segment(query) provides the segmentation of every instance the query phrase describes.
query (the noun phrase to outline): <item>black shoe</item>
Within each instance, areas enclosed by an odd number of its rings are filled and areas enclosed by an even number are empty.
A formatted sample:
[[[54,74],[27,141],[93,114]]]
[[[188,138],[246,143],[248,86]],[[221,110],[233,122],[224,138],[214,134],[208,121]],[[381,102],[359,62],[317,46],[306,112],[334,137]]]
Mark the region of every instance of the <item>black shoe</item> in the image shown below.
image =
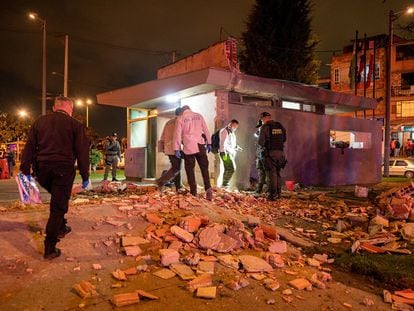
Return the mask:
[[[116,178],[112,178],[112,182],[117,182],[118,180]]]
[[[58,257],[61,256],[61,250],[58,248],[56,248],[56,244],[45,241],[44,243],[45,245],[44,259],[50,260]]]
[[[59,238],[63,238],[72,231],[72,228],[69,226],[65,226],[65,228],[59,232],[58,238],[61,239]]]

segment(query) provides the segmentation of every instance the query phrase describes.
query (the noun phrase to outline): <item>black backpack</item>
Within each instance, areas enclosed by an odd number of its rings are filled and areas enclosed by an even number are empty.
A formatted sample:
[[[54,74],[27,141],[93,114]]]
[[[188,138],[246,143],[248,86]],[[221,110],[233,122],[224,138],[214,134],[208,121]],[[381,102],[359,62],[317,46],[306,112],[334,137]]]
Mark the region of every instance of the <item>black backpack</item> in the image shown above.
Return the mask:
[[[212,150],[211,152],[215,154],[218,154],[220,147],[220,133],[221,129],[219,129],[211,136]]]

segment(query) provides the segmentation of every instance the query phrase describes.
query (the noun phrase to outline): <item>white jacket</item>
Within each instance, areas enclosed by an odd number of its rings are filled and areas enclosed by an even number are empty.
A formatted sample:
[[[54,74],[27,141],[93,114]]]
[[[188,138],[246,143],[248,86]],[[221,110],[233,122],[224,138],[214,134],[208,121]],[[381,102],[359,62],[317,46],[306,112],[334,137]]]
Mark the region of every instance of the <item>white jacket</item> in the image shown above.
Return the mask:
[[[237,149],[237,146],[236,137],[235,133],[231,131],[226,127],[227,128],[222,128],[220,131],[220,144],[219,153],[224,152],[231,155],[233,157],[235,157]]]
[[[183,152],[188,155],[194,154],[199,152],[198,144],[205,144],[207,139],[207,144],[211,144],[211,139],[210,134],[205,121],[202,115],[198,113],[194,112],[187,108],[177,119],[175,128],[174,143],[174,150],[181,150],[181,143],[183,146]],[[204,133],[206,140],[202,136]]]
[[[159,152],[162,152],[167,155],[173,155],[175,154],[174,143],[174,138],[175,126],[177,118],[178,117],[174,117],[167,122],[164,127],[159,141]]]

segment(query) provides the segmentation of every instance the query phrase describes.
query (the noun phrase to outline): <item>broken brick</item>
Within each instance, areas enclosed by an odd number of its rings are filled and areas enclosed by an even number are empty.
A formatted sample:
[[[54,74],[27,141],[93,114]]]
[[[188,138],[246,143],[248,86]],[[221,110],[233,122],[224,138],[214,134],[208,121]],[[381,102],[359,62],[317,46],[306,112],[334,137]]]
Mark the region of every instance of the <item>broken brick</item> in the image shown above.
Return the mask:
[[[194,237],[193,234],[190,233],[183,229],[178,226],[172,226],[170,229],[171,233],[172,233],[180,239],[188,243],[192,241]]]
[[[260,227],[262,229],[265,236],[270,239],[275,240],[277,239],[277,232],[275,227],[271,226],[267,226],[262,224]]]
[[[159,251],[161,258],[161,265],[164,266],[168,266],[175,263],[179,263],[179,258],[180,256],[177,250],[173,249],[160,249]]]
[[[160,225],[164,222],[163,221],[157,214],[153,213],[147,213],[145,216],[148,222],[149,222],[156,225]]]
[[[80,283],[74,285],[73,288],[78,295],[83,299],[90,298],[94,297],[98,295],[96,291],[96,287],[89,282],[87,281],[82,280]]]
[[[197,289],[197,297],[202,298],[210,299],[214,299],[216,296],[217,288],[215,287],[202,287]]]
[[[136,291],[139,297],[142,298],[146,298],[152,300],[157,300],[160,298],[156,296],[142,290],[138,290]]]
[[[136,256],[140,255],[142,251],[139,246],[126,246],[128,247],[124,247],[124,250],[127,256]]]
[[[212,285],[212,278],[211,274],[205,273],[201,275],[188,282],[187,285],[188,289],[192,292],[196,291],[198,288],[203,287],[207,287]]]
[[[303,278],[297,278],[299,279],[295,279],[288,282],[288,284],[298,290],[309,289],[313,288],[312,287],[312,284],[307,280]]]
[[[273,253],[282,254],[286,253],[287,251],[287,244],[285,241],[281,241],[279,240],[271,243],[268,248],[269,252]]]
[[[112,297],[111,302],[117,307],[127,306],[130,305],[138,303],[140,301],[139,298],[138,293],[134,292],[135,293],[127,293],[115,295]]]
[[[201,224],[201,220],[199,217],[193,216],[187,216],[180,221],[180,227],[187,231],[188,232],[192,233],[196,231],[200,228]]]
[[[113,272],[112,271],[112,276],[116,279],[122,281],[126,281],[127,279],[127,278],[124,272],[119,269],[118,269]]]
[[[250,255],[242,255],[238,257],[240,261],[243,266],[243,269],[247,272],[269,272],[273,271],[273,269],[271,265],[264,260],[258,257]]]
[[[175,277],[176,274],[170,270],[168,269],[160,269],[152,274],[160,278],[165,279],[170,279],[174,277]]]

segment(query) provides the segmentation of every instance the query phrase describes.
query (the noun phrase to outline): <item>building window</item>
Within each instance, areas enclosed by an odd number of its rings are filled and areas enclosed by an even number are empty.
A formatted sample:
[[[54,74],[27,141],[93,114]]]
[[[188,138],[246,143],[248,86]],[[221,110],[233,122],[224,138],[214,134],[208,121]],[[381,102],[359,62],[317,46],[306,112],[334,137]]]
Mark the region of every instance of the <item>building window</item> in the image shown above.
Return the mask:
[[[282,101],[282,108],[294,110],[301,110],[301,104],[299,103],[287,101]]]
[[[381,79],[380,78],[380,65],[381,64],[377,63],[375,65],[375,80]]]
[[[353,149],[367,149],[371,148],[371,133],[367,132],[346,131],[342,131],[330,130],[330,144],[331,148],[339,148],[344,149],[348,148]]]
[[[397,102],[396,103],[396,113],[397,117],[413,117],[414,115],[414,101],[399,101]]]
[[[339,68],[334,68],[334,82],[335,84],[339,84],[340,80],[340,75]]]

